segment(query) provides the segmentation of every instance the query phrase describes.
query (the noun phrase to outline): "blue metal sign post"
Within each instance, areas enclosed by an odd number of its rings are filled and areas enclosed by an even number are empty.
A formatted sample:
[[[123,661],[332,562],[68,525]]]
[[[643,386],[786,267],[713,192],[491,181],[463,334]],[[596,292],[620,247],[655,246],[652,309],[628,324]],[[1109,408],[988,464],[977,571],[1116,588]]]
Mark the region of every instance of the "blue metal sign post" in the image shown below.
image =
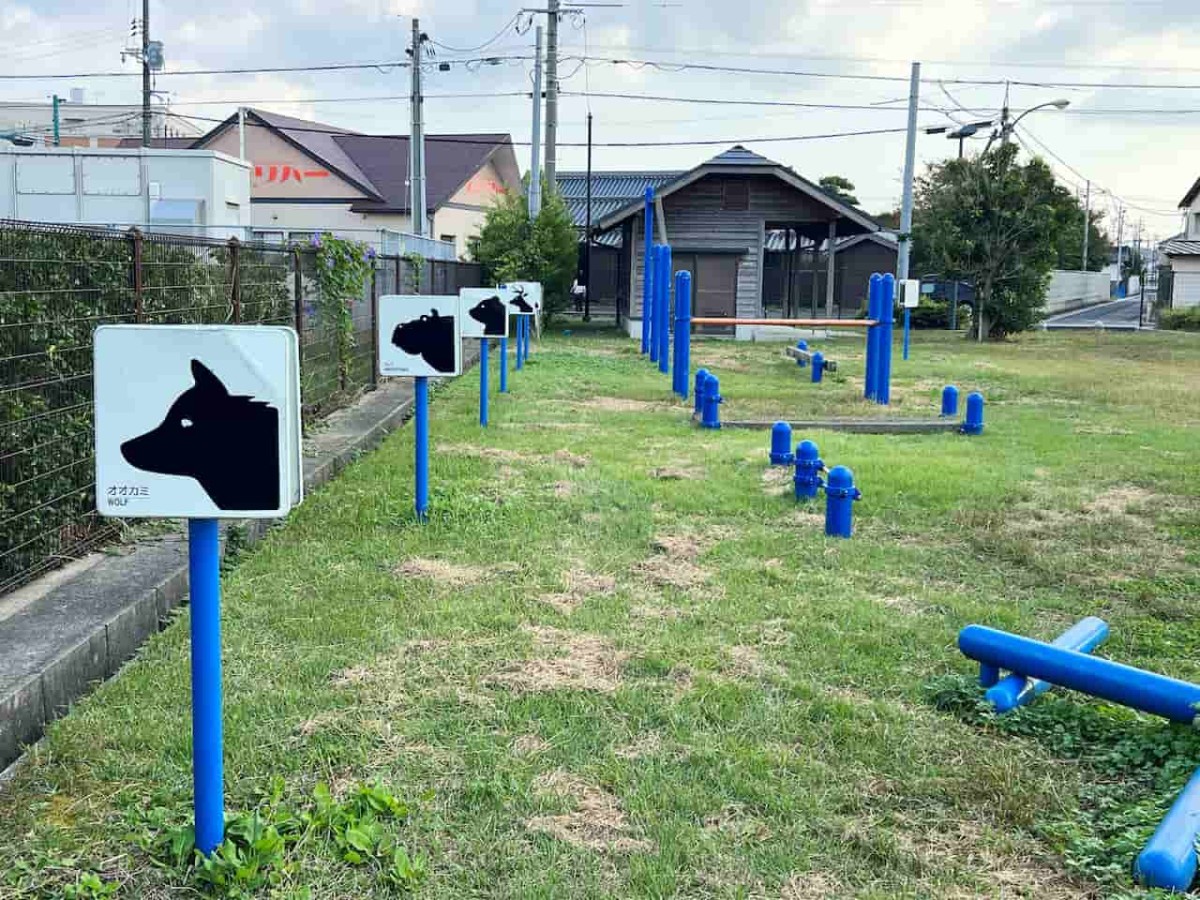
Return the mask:
[[[906,304],[904,310],[903,333],[903,344],[902,357],[904,361],[909,360],[911,311]]]
[[[508,393],[508,338],[503,336],[500,340],[500,352],[499,350],[500,364],[499,393]]]
[[[654,188],[646,187],[644,194],[644,240],[643,263],[643,286],[641,312],[641,352],[644,356],[651,351],[651,327],[653,303],[653,242],[654,206]]]
[[[189,569],[193,750],[194,822],[196,848],[206,855],[211,854],[224,839],[223,771],[222,674],[220,628],[220,557],[218,523],[216,519],[189,519]]]
[[[482,338],[480,344],[480,424],[483,428],[488,426],[489,380],[489,342],[488,338]]]
[[[418,521],[425,522],[428,516],[429,494],[428,482],[429,473],[428,377],[415,377],[415,403],[414,426],[415,452],[415,511]]]
[[[667,244],[661,246],[659,259],[655,262],[662,267],[659,303],[659,317],[657,323],[656,337],[658,342],[658,361],[660,373],[665,374],[669,373],[670,337],[670,327],[671,269],[672,265],[671,246]]]

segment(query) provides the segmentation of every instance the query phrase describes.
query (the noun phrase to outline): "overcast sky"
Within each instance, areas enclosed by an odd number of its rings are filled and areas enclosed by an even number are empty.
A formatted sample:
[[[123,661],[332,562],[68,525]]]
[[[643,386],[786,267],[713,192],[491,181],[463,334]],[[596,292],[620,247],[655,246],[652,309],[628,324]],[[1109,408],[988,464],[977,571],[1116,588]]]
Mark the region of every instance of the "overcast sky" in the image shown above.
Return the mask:
[[[1193,0],[722,0],[628,0],[624,5],[589,7],[583,20],[562,22],[560,140],[565,145],[583,143],[589,90],[593,95],[595,170],[689,168],[737,141],[813,179],[836,173],[854,181],[862,207],[874,213],[897,206],[904,147],[902,133],[802,141],[768,141],[762,139],[904,127],[909,60],[923,61],[921,126],[985,119],[998,114],[1008,80],[1031,83],[1011,86],[1013,112],[1060,97],[1071,101],[1067,111],[1040,110],[1023,119],[1024,141],[1044,156],[1038,140],[1062,159],[1046,158],[1070,186],[1092,179],[1094,206],[1113,211],[1112,191],[1126,202],[1128,222],[1145,221],[1146,233],[1164,237],[1178,230],[1176,204],[1200,172],[1200,3]],[[528,166],[531,101],[517,94],[530,88],[533,33],[508,25],[521,7],[501,0],[295,0],[176,2],[151,1],[151,36],[164,42],[168,69],[304,66],[403,59],[414,14],[434,41],[438,60],[516,56],[497,65],[459,64],[425,75],[429,132],[499,131],[512,133],[523,168]],[[365,98],[406,94],[410,75],[403,69],[343,72],[159,77],[156,83],[177,112],[196,117],[202,128],[230,113],[239,102],[363,131],[406,134],[410,120],[405,99],[319,102],[320,98]],[[120,57],[141,0],[0,0],[0,39],[9,75],[139,71]],[[0,80],[4,100],[38,100],[82,86],[90,102],[137,102],[140,78]],[[637,100],[638,95],[730,101],[782,101],[871,107],[867,109],[821,109]],[[872,79],[671,70],[679,62],[834,75],[877,76]],[[958,142],[922,133],[917,140],[920,165],[953,155]],[[629,141],[718,141],[717,145],[640,148],[601,146]],[[559,168],[584,168],[585,152],[580,146],[562,146]],[[660,68],[611,63],[614,59],[655,61]],[[983,149],[983,139],[967,142],[970,153]],[[471,50],[504,31],[484,52]],[[457,93],[501,96],[437,97]]]

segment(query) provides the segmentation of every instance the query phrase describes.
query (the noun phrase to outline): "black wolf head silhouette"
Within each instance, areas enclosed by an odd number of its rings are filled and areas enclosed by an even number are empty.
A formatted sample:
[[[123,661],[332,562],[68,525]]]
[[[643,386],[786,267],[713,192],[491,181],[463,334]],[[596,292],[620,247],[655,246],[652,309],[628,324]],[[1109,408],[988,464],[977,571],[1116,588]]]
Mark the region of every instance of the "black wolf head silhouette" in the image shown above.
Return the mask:
[[[534,307],[526,300],[526,290],[524,286],[517,286],[515,289],[515,294],[510,302],[519,312],[528,314],[534,312]]]
[[[437,371],[452,374],[455,368],[454,319],[452,315],[439,315],[436,309],[431,309],[431,313],[398,325],[393,331],[391,342],[406,354],[422,357],[428,365]]]
[[[484,336],[489,337],[505,337],[505,320],[508,314],[507,308],[498,296],[489,296],[469,310],[470,317],[484,325]]]
[[[279,415],[276,409],[249,396],[231,395],[223,383],[201,361],[191,359],[191,372],[196,383],[175,399],[159,427],[122,443],[121,454],[131,466],[148,472],[194,478],[220,510],[270,510],[279,508]]]

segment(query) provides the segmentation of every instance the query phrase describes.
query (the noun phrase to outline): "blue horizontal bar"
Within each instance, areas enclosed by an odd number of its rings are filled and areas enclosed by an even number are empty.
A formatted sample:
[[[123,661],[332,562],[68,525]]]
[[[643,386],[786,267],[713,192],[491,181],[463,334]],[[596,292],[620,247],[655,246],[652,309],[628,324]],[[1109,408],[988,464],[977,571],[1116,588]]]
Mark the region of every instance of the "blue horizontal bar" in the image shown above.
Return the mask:
[[[1200,831],[1200,769],[1197,769],[1135,861],[1134,871],[1136,880],[1144,886],[1162,888],[1182,893],[1188,890],[1196,876],[1197,866],[1196,836]]]
[[[1026,678],[1023,674],[1012,673],[986,691],[985,697],[994,707],[998,713],[1006,712],[1028,703],[1052,687],[1049,682],[1034,678]],[[1055,639],[1052,646],[1088,653],[1103,643],[1110,631],[1107,623],[1096,617],[1086,617]]]
[[[1035,640],[979,625],[969,625],[959,633],[958,645],[964,655],[981,663],[1019,673],[1176,721],[1191,724],[1200,711],[1200,686]]]

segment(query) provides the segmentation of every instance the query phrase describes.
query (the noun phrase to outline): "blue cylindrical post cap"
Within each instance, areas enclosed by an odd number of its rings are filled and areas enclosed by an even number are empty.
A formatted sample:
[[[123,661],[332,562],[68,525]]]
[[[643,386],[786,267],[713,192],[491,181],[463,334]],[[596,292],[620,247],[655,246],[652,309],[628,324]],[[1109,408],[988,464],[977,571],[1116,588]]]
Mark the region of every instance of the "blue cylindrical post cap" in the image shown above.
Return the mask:
[[[790,465],[794,459],[791,449],[791,436],[792,432],[791,425],[785,421],[776,421],[772,427],[771,431],[770,462],[774,465]]]
[[[655,195],[654,190],[652,186],[647,186],[644,192],[644,196],[645,200],[649,201],[653,200]]]
[[[798,340],[796,345],[797,349],[804,350],[808,349],[807,340]]]
[[[853,473],[850,469],[844,466],[839,465],[832,468],[829,472],[827,479],[828,487],[834,489],[850,489],[854,487]]]
[[[817,445],[811,440],[804,440],[797,445],[795,453],[796,458],[807,462],[816,461],[819,457],[819,450]]]

